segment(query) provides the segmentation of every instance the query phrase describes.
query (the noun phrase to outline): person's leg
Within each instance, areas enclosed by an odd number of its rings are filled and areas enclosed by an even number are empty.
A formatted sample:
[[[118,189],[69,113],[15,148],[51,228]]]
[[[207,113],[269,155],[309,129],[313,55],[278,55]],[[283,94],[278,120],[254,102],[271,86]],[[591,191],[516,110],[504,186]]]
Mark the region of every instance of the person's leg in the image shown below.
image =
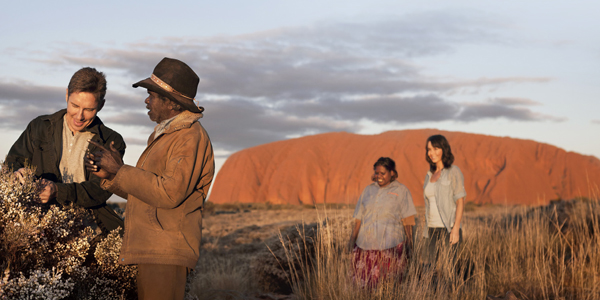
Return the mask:
[[[185,288],[187,276],[187,268],[183,266],[169,265],[145,264],[138,265],[137,286],[139,300],[183,300],[185,295]]]
[[[429,239],[428,250],[429,260],[432,266],[436,266],[439,258],[440,252],[444,247],[443,245],[445,242],[444,236],[445,228],[428,228],[429,232]]]

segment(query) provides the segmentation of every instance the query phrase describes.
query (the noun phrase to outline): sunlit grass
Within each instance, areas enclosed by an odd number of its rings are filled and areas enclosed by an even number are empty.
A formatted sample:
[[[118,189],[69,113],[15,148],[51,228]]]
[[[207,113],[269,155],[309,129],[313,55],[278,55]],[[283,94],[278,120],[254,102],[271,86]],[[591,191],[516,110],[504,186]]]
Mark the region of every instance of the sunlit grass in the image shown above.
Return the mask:
[[[558,202],[546,207],[533,208],[523,207],[506,208],[484,215],[466,215],[464,241],[458,252],[456,262],[447,256],[447,252],[441,256],[436,265],[432,265],[424,250],[426,245],[419,228],[416,233],[415,249],[402,283],[391,278],[374,289],[364,289],[357,286],[350,280],[351,257],[345,250],[344,246],[349,234],[349,226],[340,226],[340,222],[325,221],[318,232],[315,257],[304,258],[304,264],[291,275],[294,293],[301,299],[482,299],[488,295],[501,296],[510,290],[521,299],[600,299],[600,293],[600,246],[598,237],[600,209],[598,201],[580,199],[569,202]],[[290,259],[294,257],[297,245],[289,245],[288,250]]]

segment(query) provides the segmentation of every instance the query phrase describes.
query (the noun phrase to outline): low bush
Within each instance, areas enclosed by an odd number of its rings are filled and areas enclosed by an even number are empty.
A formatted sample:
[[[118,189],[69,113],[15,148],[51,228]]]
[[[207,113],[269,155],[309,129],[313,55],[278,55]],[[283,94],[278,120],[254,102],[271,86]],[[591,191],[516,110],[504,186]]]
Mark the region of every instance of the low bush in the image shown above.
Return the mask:
[[[55,204],[42,204],[37,201],[39,192],[42,187],[40,181],[35,178],[33,169],[26,169],[25,184],[21,184],[10,169],[0,166],[0,244],[0,299],[135,299],[135,267],[118,265],[117,262],[122,240],[116,230],[105,236],[99,234],[85,223],[91,217],[86,209],[73,207],[65,207]]]

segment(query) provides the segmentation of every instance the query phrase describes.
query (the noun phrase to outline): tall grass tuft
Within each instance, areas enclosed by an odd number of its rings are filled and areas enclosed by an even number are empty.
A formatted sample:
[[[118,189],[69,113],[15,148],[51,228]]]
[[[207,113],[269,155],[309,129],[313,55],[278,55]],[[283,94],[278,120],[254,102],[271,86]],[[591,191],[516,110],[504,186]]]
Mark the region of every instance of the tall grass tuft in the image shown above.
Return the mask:
[[[490,212],[465,214],[463,227],[464,241],[460,246],[455,260],[449,257],[449,251],[442,251],[436,264],[426,251],[427,241],[422,236],[424,219],[421,213],[415,234],[414,249],[402,282],[395,278],[389,278],[374,288],[361,288],[352,282],[351,256],[345,246],[350,235],[352,220],[348,218],[325,218],[319,225],[316,237],[307,237],[293,244],[281,236],[281,242],[285,247],[287,261],[301,261],[301,265],[290,264],[289,278],[294,294],[301,299],[483,299],[487,297],[501,297],[510,291],[520,299],[600,299],[600,206],[598,200],[582,199],[568,201],[556,201],[545,207],[513,207],[497,208]],[[314,255],[306,256],[313,251],[306,249],[298,252],[299,247],[314,247]]]

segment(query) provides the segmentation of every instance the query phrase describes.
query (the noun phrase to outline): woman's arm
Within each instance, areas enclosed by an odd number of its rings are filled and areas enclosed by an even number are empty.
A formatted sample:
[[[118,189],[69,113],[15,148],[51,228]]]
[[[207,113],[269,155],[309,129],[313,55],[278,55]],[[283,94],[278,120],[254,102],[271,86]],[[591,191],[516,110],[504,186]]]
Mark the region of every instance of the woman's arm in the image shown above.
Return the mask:
[[[451,177],[453,194],[453,198],[455,201],[456,207],[455,220],[450,236],[450,243],[455,244],[459,242],[460,236],[460,226],[462,219],[464,209],[464,205],[466,194],[464,186],[464,177],[460,169],[456,166],[452,166],[451,171]]]
[[[355,245],[359,230],[360,230],[361,222],[361,220],[359,219],[354,219],[354,224],[352,232],[348,243],[347,250],[349,253],[352,252],[353,249]]]
[[[450,242],[451,244],[455,244],[459,242],[460,235],[459,232],[464,209],[464,197],[459,199],[456,202],[456,212],[454,225],[451,231],[450,236]]]

